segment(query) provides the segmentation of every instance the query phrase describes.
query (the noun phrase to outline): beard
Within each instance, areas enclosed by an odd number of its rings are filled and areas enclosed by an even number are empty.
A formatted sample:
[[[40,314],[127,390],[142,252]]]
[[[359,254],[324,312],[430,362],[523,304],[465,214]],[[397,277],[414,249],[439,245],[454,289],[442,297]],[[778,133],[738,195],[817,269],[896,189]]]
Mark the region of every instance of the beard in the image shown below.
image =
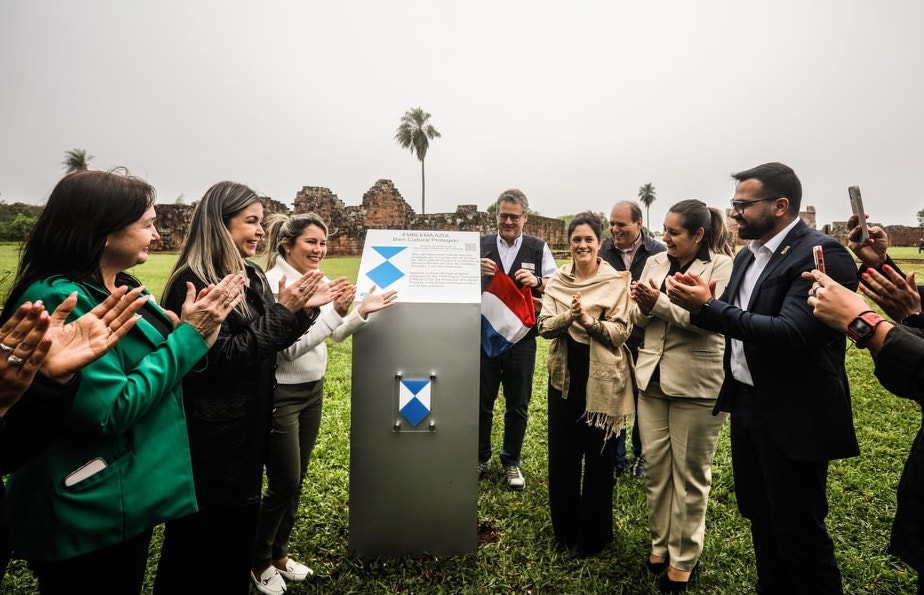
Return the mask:
[[[762,238],[768,232],[772,230],[774,226],[774,221],[770,218],[763,219],[757,218],[750,220],[741,217],[738,221],[738,234],[739,238],[749,240]],[[743,220],[744,226],[741,225]]]

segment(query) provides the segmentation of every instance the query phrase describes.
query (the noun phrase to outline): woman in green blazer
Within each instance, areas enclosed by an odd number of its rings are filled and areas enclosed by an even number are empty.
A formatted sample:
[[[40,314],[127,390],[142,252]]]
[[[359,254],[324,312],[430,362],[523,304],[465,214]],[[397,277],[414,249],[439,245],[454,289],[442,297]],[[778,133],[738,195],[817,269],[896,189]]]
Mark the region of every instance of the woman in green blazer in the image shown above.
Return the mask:
[[[180,317],[166,312],[150,300],[141,308],[136,326],[110,351],[84,368],[72,407],[47,450],[8,477],[7,517],[15,557],[26,559],[37,578],[42,594],[70,593],[84,589],[96,593],[140,593],[152,531],[157,524],[197,510],[182,401],[181,379],[210,348],[226,315],[241,300],[242,276],[231,276],[197,294],[190,287]],[[71,316],[78,317],[96,307],[121,286],[136,287],[140,282],[123,271],[145,262],[150,244],[160,237],[155,229],[154,188],[142,180],[119,172],[83,171],[67,175],[57,184],[23,248],[19,271],[2,317],[4,321],[22,302],[40,300],[51,310],[75,291],[79,300]]]

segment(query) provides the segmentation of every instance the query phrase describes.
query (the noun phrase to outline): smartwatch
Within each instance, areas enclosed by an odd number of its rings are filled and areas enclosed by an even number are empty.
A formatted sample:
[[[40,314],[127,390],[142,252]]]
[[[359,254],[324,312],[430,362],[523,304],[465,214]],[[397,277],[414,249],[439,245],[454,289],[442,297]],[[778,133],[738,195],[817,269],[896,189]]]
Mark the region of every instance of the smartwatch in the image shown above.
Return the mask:
[[[866,344],[873,334],[876,326],[885,320],[883,317],[870,310],[860,313],[847,327],[847,335],[855,344],[859,348],[864,348]]]

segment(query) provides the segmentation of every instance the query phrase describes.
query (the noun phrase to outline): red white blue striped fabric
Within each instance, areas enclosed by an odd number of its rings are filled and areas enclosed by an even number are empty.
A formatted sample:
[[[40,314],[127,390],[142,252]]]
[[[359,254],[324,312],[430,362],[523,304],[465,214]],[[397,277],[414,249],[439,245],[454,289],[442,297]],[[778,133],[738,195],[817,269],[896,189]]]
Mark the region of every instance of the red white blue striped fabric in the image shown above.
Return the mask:
[[[495,357],[502,354],[523,338],[536,323],[536,317],[530,287],[517,288],[516,283],[496,266],[496,273],[482,294],[481,308],[482,318],[481,344],[484,351],[489,357]]]

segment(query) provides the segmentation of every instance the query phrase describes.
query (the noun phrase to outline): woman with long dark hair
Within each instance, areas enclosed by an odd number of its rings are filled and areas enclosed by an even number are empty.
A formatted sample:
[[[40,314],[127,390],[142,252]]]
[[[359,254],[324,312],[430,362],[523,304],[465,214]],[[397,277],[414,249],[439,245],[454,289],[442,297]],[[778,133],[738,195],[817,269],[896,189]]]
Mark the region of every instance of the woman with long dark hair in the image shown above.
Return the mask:
[[[164,311],[148,299],[134,328],[105,354],[83,367],[72,406],[47,450],[9,475],[6,505],[14,555],[27,560],[43,594],[71,593],[80,589],[100,593],[140,593],[154,526],[196,511],[196,504],[180,381],[213,344],[223,320],[241,298],[242,277],[229,275],[201,288],[197,295],[184,284],[176,309],[180,317]],[[1,319],[6,320],[22,303],[40,300],[51,310],[77,294],[72,316],[82,316],[130,287],[140,295],[148,295],[136,278],[124,272],[146,261],[151,243],[159,238],[155,225],[155,189],[143,180],[119,172],[83,171],[68,175],[58,183],[23,246],[20,267]]]
[[[696,273],[709,282],[716,282],[715,295],[721,295],[732,271],[732,251],[722,213],[699,200],[689,199],[674,204],[665,216],[662,237],[668,251],[650,256],[638,282],[633,284],[632,294],[636,303],[631,310],[632,323],[646,329],[636,364],[636,376],[640,391],[637,414],[644,458],[647,464],[646,484],[651,551],[645,565],[650,572],[660,575],[660,590],[665,593],[685,590],[703,549],[706,510],[711,484],[711,465],[721,430],[728,417],[727,413],[712,414],[724,378],[723,361],[725,339],[721,334],[705,331],[691,324],[689,311],[671,303],[665,292],[664,279],[678,273]]]

